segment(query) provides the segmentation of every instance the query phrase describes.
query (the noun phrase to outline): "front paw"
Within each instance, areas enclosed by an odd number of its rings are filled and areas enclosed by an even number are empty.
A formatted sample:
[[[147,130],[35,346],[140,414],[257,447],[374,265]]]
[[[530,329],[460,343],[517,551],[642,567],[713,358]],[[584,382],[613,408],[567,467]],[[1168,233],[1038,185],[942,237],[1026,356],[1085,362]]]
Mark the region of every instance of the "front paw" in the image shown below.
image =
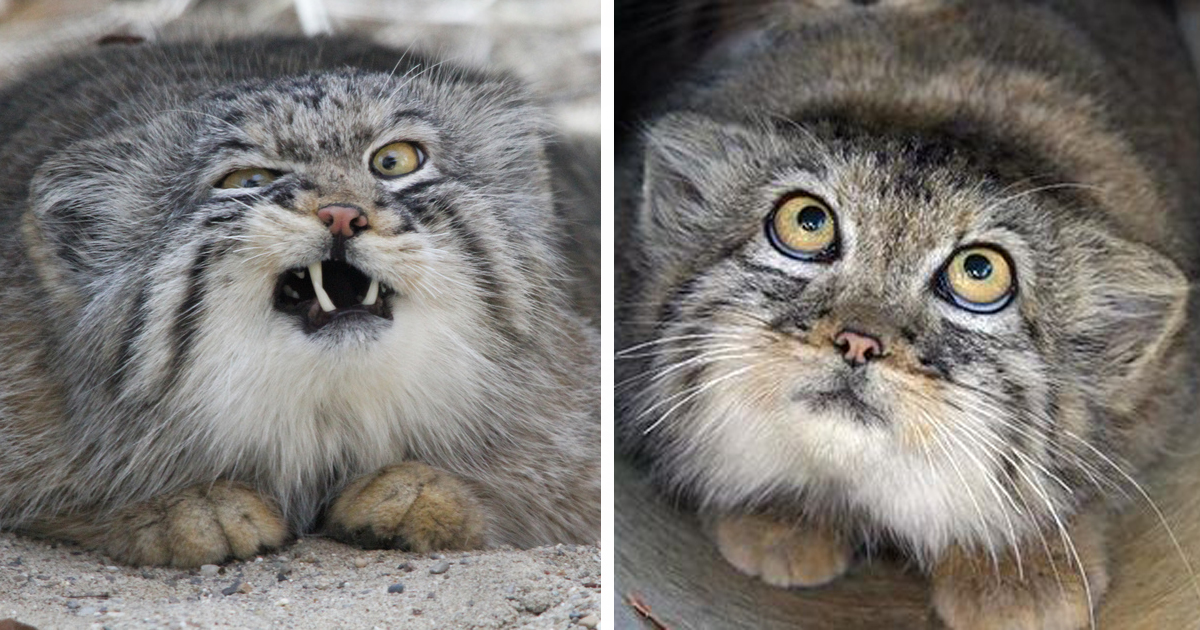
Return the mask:
[[[288,528],[277,507],[246,485],[222,481],[211,484],[201,484],[121,509],[112,519],[91,528],[91,534],[81,537],[84,544],[97,547],[116,560],[133,565],[167,565],[184,568],[222,562],[232,557],[241,559],[253,556],[262,549],[276,547],[288,539]]]
[[[1068,531],[1075,550],[1065,546],[1057,533],[1046,533],[1046,545],[1039,542],[1026,546],[1019,566],[1012,552],[1001,554],[996,562],[989,554],[953,549],[939,562],[933,574],[933,603],[943,621],[953,630],[1081,630],[1092,626],[1092,615],[1109,582],[1102,539],[1096,529],[1077,525]]]
[[[448,473],[417,462],[407,462],[383,468],[375,473],[357,479],[346,488],[332,505],[327,515],[327,530],[334,538],[368,548],[395,548],[422,553],[437,549],[466,549],[482,547],[484,520],[481,507],[464,483]]]
[[[766,583],[780,587],[811,587],[826,584],[843,575],[848,568],[853,557],[853,548],[841,537],[826,529],[796,524],[786,524],[766,516],[721,517],[714,525],[714,536],[718,547],[725,559],[742,573],[759,577]]]

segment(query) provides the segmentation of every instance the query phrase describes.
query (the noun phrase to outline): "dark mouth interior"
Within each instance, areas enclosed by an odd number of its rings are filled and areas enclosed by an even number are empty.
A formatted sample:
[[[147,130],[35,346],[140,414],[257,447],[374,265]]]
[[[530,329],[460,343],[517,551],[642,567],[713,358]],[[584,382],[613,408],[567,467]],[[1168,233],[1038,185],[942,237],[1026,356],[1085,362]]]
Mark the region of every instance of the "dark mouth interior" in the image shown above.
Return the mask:
[[[332,311],[326,311],[321,307],[308,269],[303,267],[290,269],[281,275],[277,283],[274,298],[274,305],[277,310],[300,318],[304,323],[306,332],[315,332],[332,322],[348,316],[372,316],[390,320],[392,316],[386,298],[394,294],[394,290],[380,282],[377,298],[372,305],[364,305],[372,279],[349,263],[327,260],[321,263],[323,288],[336,308]]]

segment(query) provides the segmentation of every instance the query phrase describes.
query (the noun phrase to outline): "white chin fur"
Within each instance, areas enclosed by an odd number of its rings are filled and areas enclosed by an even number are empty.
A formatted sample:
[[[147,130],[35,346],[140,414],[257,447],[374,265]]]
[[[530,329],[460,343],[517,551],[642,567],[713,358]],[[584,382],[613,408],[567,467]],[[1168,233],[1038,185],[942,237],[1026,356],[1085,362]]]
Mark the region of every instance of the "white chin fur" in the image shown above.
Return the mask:
[[[480,334],[478,301],[445,298],[434,302],[414,295],[393,303],[393,322],[367,342],[316,343],[283,315],[235,297],[250,293],[250,287],[233,286],[212,296],[192,352],[194,362],[185,373],[171,404],[210,426],[205,440],[214,458],[224,462],[225,469],[258,470],[286,504],[289,497],[304,493],[323,471],[367,472],[395,461],[396,455],[430,443],[444,446],[447,452],[469,453],[470,436],[475,433],[461,407],[476,404],[480,394],[473,385],[497,378],[476,353],[463,350],[487,343],[471,336]]]
[[[1036,508],[1046,505],[1037,492],[1027,487],[1020,497],[1001,489],[995,481],[1002,473],[999,462],[976,449],[968,449],[964,436],[944,433],[939,441],[905,442],[895,419],[888,423],[865,423],[843,412],[805,413],[802,404],[781,405],[773,412],[740,404],[744,397],[725,396],[715,387],[698,414],[655,429],[677,434],[679,441],[692,447],[677,462],[679,480],[699,489],[701,500],[714,509],[739,505],[758,497],[785,495],[803,489],[827,497],[832,491],[843,503],[872,521],[871,526],[888,530],[919,553],[934,556],[951,543],[973,544],[1000,549],[1028,534],[1034,523],[1016,513],[1012,506],[1029,514],[1021,500]],[[1043,489],[1048,484],[1035,480]]]

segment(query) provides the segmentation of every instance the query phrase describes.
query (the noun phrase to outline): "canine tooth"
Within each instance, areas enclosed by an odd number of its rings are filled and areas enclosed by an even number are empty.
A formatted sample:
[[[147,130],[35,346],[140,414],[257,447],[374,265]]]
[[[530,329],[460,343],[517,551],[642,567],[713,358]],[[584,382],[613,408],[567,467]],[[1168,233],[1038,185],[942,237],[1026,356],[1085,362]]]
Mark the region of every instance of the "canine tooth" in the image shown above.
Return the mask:
[[[379,290],[379,283],[377,279],[372,279],[366,296],[362,303],[364,306],[371,306],[376,302]]]
[[[285,295],[293,299],[299,299],[299,295],[297,291],[291,287],[286,285],[282,288]]]
[[[329,312],[336,310],[336,306],[323,288],[322,271],[321,262],[311,264],[308,268],[316,296],[321,307],[324,311]]]

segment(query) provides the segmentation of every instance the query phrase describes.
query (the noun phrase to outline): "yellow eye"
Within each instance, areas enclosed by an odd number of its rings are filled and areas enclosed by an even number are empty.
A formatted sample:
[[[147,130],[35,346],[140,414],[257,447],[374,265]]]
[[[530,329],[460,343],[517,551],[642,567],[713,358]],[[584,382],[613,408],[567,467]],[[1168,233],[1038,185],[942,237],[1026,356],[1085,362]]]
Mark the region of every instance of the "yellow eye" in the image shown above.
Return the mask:
[[[774,211],[768,223],[768,233],[773,245],[786,255],[804,260],[830,260],[836,256],[837,234],[836,220],[832,211],[821,201],[813,197],[805,195],[797,195],[786,199]]]
[[[396,177],[412,173],[420,167],[424,160],[424,155],[415,144],[408,142],[396,142],[383,147],[374,154],[371,160],[372,169],[379,175],[386,178]]]
[[[988,246],[972,246],[956,252],[942,272],[942,282],[950,300],[959,307],[978,313],[992,313],[1000,310],[1007,305],[1014,291],[1013,272],[1007,257],[999,250]]]
[[[218,186],[218,188],[228,189],[243,188],[253,188],[265,186],[269,184],[276,179],[276,175],[269,170],[257,168],[252,168],[235,171],[225,176]]]

